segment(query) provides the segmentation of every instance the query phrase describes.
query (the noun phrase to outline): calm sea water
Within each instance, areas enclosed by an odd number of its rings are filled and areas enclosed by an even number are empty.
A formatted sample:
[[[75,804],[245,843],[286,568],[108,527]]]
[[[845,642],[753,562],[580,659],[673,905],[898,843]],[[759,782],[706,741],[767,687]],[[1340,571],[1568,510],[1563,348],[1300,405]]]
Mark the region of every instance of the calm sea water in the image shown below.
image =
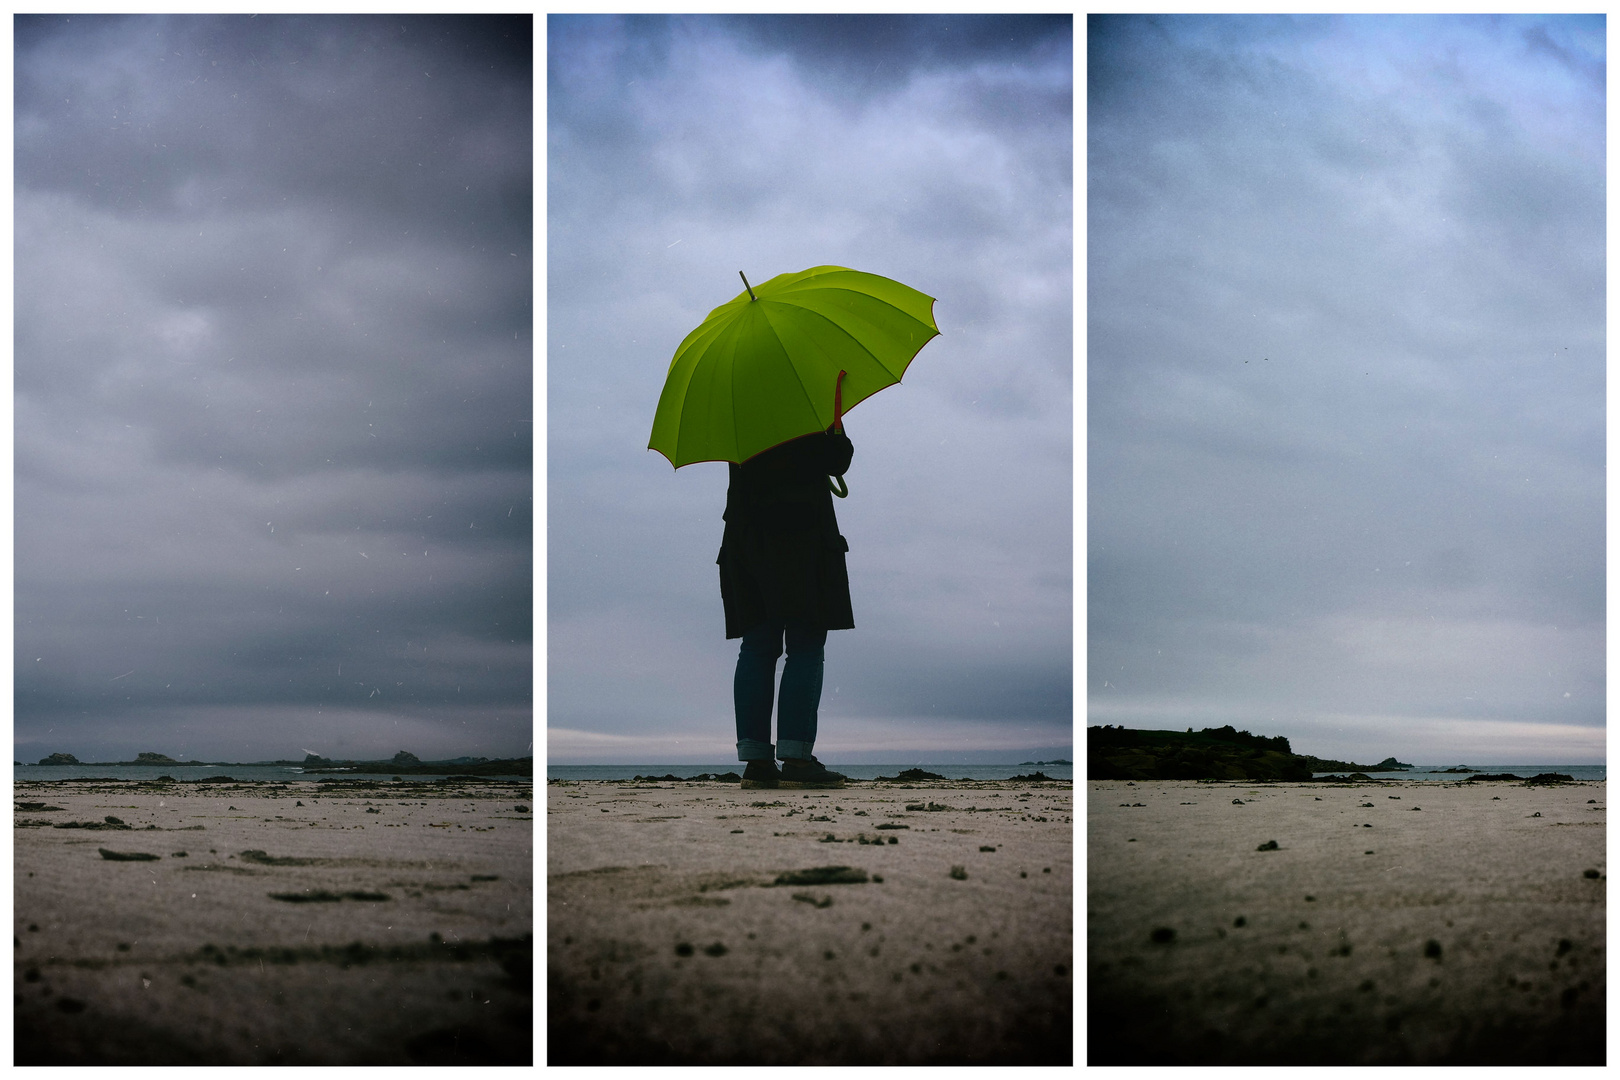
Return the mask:
[[[89,778],[110,778],[128,780],[153,780],[161,776],[169,776],[181,781],[226,775],[236,780],[268,781],[323,780],[344,778],[391,779],[395,774],[385,771],[369,773],[347,772],[306,774],[300,766],[257,765],[199,766],[165,765],[121,765],[105,766],[83,765],[53,766],[24,765],[14,767],[14,781],[55,780]],[[399,774],[404,781],[429,781],[440,778],[441,774]],[[527,777],[499,777],[482,779],[527,780]]]
[[[1562,773],[1570,776],[1575,780],[1606,781],[1606,765],[1474,765],[1469,767],[1479,772],[1494,774],[1512,774],[1527,778],[1544,773]],[[1393,779],[1451,781],[1468,780],[1469,773],[1444,773],[1444,769],[1459,766],[1431,765],[1420,765],[1410,770],[1369,772],[1365,774],[1378,780]],[[1346,775],[1342,770],[1335,773],[1318,773],[1314,775]]]
[[[1053,779],[1073,780],[1073,765],[847,765],[829,762],[828,767],[852,779],[870,780],[880,776],[896,776],[906,768],[919,768],[950,779],[1001,780],[1038,771]],[[547,765],[547,778],[555,780],[612,780],[631,779],[638,775],[662,776],[668,774],[686,778],[705,773],[742,772],[743,763],[734,761],[730,763],[698,765]]]

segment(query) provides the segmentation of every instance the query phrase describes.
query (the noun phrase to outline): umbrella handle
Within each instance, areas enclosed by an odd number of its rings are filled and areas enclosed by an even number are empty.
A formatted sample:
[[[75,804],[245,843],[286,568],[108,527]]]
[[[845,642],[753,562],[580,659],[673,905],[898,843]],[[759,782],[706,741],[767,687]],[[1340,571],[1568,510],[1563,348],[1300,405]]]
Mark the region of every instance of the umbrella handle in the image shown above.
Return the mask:
[[[848,488],[842,477],[828,477],[829,488],[833,494],[840,498],[848,497]]]
[[[841,391],[842,382],[848,372],[840,369],[835,385],[835,410],[832,428],[842,434],[841,414],[842,416]]]

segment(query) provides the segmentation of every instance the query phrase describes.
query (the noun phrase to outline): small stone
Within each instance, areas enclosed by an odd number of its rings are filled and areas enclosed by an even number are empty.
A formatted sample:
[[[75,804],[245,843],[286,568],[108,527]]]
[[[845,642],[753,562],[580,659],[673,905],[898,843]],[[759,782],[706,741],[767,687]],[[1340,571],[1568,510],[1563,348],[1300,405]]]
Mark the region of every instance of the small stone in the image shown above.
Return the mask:
[[[687,957],[692,956],[695,950],[691,944],[682,942],[675,946],[675,951],[678,956]]]
[[[1437,940],[1431,939],[1426,943],[1424,950],[1424,956],[1431,959],[1439,960],[1442,955],[1442,946]]]
[[[957,865],[950,868],[949,875],[952,879],[959,880],[966,880],[967,874],[964,866]]]
[[[1175,930],[1167,927],[1154,928],[1150,935],[1150,940],[1156,944],[1167,944],[1173,941],[1175,936]]]
[[[1600,877],[1600,872],[1596,869],[1589,868],[1583,872],[1583,876],[1588,879],[1596,879]]]
[[[1239,928],[1246,926],[1247,922],[1246,917],[1241,915],[1235,918],[1233,925]]]
[[[1262,851],[1280,850],[1279,843],[1273,839],[1258,846],[1257,850]]]
[[[1239,799],[1233,799],[1233,805],[1245,805],[1243,800]]]

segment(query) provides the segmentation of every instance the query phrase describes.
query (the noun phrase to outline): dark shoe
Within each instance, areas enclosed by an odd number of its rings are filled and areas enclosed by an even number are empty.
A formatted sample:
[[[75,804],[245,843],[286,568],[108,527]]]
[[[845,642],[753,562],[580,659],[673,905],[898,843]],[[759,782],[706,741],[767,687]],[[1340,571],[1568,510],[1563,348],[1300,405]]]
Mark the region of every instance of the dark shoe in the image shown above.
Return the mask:
[[[783,762],[781,773],[781,786],[788,788],[838,788],[843,786],[848,777],[829,770],[813,757],[806,759],[788,759]]]
[[[755,760],[747,762],[740,786],[745,789],[756,788],[777,788],[781,775],[773,760]]]

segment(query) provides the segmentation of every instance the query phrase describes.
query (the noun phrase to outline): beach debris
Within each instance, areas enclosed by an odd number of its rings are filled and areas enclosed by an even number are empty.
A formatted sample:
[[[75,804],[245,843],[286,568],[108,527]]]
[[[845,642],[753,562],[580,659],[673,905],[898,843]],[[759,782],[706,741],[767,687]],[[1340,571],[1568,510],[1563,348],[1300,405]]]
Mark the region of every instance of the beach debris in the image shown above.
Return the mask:
[[[819,909],[832,906],[833,900],[832,896],[827,896],[820,898],[808,893],[795,893],[792,897],[793,900],[808,903]]]
[[[271,898],[287,902],[299,903],[314,902],[338,902],[345,899],[359,901],[386,901],[391,898],[384,893],[361,891],[350,891],[339,894],[323,890],[307,890],[300,893],[268,893]]]
[[[1399,801],[1400,797],[1391,795],[1387,797],[1390,799]]]
[[[1533,813],[1529,816],[1533,818],[1538,818],[1543,815],[1538,811]]]
[[[730,834],[739,834],[744,833],[744,829],[736,829],[730,830]]]
[[[1360,808],[1373,808],[1375,804],[1368,802],[1360,804]]]
[[[1368,850],[1363,853],[1366,855],[1371,855],[1375,854],[1375,852],[1371,850]]]
[[[1244,801],[1240,799],[1235,799],[1231,800],[1233,805],[1245,805]]]
[[[288,866],[297,866],[314,865],[322,861],[316,859],[289,857],[279,857],[271,856],[261,849],[248,849],[236,856],[244,861],[265,865]]]
[[[102,848],[97,848],[103,859],[111,861],[157,861],[162,857],[154,854],[136,852],[124,853],[117,852]]]
[[[689,943],[682,942],[676,945],[674,950],[677,955],[683,957],[689,957],[693,955],[695,951],[694,947]]]
[[[1424,956],[1431,959],[1440,960],[1442,956],[1442,946],[1436,939],[1430,939],[1426,944],[1424,948]]]
[[[931,801],[925,804],[907,804],[906,811],[938,812],[943,811],[951,811],[953,808],[943,804],[938,804]]]
[[[997,850],[995,846],[987,845],[982,845],[978,848],[980,852],[988,852],[993,853]]]
[[[1315,902],[1316,898],[1314,895],[1305,895],[1305,902]]]
[[[1239,928],[1245,927],[1247,923],[1246,917],[1241,915],[1234,918],[1233,926]]]
[[[1568,938],[1560,939],[1557,948],[1557,955],[1561,957],[1573,949],[1573,944]]]
[[[1423,808],[1416,806],[1409,808],[1412,811],[1421,811]]]
[[[105,822],[68,822],[55,824],[53,828],[64,829],[87,829],[98,830],[103,829],[128,830],[132,827],[121,823],[117,824],[110,824]]]
[[[876,825],[875,828],[879,830],[909,830],[909,825],[907,824],[885,822]]]
[[[1279,843],[1273,839],[1258,846],[1257,851],[1267,851],[1280,850]]]
[[[836,838],[834,834],[828,833],[818,842],[825,843],[835,843],[846,842]]]
[[[1590,879],[1596,879],[1600,877],[1600,872],[1596,869],[1589,868],[1583,871],[1583,877]]]
[[[1152,930],[1149,936],[1152,943],[1159,944],[1166,944],[1170,943],[1174,940],[1176,931],[1172,928],[1166,927],[1159,927]]]
[[[727,947],[722,943],[716,942],[704,948],[704,953],[712,957],[719,957],[725,955],[728,951]]]
[[[188,857],[188,853],[185,851],[179,851],[171,853],[171,857],[181,858]]]
[[[824,866],[801,870],[784,872],[775,879],[773,886],[794,885],[801,886],[866,883],[869,879],[867,873],[863,870],[846,866]]]
[[[949,875],[952,879],[959,880],[967,880],[967,874],[964,866],[957,865],[950,868]]]

